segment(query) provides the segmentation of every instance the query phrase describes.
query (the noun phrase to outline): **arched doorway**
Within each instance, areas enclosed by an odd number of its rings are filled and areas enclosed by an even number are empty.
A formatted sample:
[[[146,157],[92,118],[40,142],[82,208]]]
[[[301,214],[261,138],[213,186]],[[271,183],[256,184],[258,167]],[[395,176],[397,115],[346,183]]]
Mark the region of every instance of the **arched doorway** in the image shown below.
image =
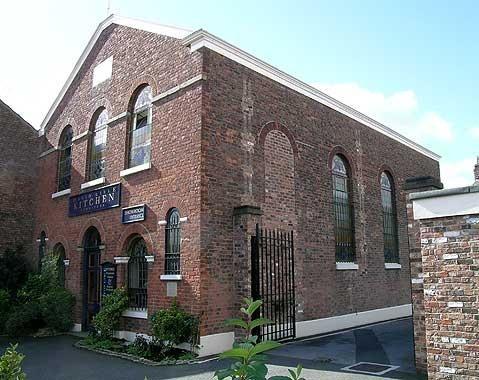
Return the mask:
[[[83,309],[82,328],[87,331],[91,325],[93,317],[97,314],[100,308],[100,295],[101,253],[100,249],[101,239],[99,232],[95,227],[90,227],[85,234],[83,242],[84,253],[83,262]]]

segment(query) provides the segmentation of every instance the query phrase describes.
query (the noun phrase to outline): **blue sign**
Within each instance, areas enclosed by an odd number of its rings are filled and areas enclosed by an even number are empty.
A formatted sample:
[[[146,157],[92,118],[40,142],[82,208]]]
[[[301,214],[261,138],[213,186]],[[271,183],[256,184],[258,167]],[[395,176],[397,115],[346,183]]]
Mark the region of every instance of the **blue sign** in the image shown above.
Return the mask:
[[[101,265],[102,267],[102,288],[101,295],[102,293],[102,298],[112,293],[116,288],[116,265],[110,262],[106,262]]]
[[[136,222],[145,220],[146,216],[146,207],[143,203],[142,205],[132,206],[133,207],[123,208],[122,211],[122,223],[124,224]]]
[[[80,194],[69,198],[69,216],[72,217],[104,210],[120,206],[121,198],[121,184],[116,184],[97,189],[89,192]]]

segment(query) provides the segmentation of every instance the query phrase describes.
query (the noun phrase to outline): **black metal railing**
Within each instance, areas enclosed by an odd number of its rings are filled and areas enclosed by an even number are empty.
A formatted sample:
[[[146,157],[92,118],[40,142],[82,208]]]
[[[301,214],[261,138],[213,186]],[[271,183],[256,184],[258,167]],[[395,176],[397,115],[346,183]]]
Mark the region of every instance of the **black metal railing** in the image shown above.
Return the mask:
[[[128,283],[129,307],[134,310],[143,310],[147,308],[147,295],[148,273],[148,264],[145,256],[146,248],[140,247],[139,249],[135,249],[130,257],[128,264]],[[143,241],[140,242],[144,244]]]
[[[178,253],[168,253],[166,254],[165,255],[165,274],[174,275],[180,274],[180,254]]]
[[[295,293],[294,270],[294,253],[293,232],[286,232],[266,230],[256,226],[256,236],[252,236],[252,299],[261,299],[263,303],[257,316],[273,320],[272,324],[256,329],[255,334],[259,336],[261,340],[271,340],[282,341],[294,338],[296,334],[295,317]]]
[[[394,211],[393,207],[388,207],[383,204],[383,229],[384,249],[385,263],[399,263],[399,259],[398,240],[397,232],[396,215]]]
[[[356,258],[355,252],[354,229],[354,211],[352,203],[349,198],[349,194],[346,186],[345,191],[339,190],[333,190],[333,206],[335,222],[335,252],[336,262],[355,262]]]
[[[180,258],[181,242],[181,238],[180,215],[178,209],[174,208],[168,214],[167,219],[167,223],[165,231],[165,274],[170,275],[176,275],[180,274]]]

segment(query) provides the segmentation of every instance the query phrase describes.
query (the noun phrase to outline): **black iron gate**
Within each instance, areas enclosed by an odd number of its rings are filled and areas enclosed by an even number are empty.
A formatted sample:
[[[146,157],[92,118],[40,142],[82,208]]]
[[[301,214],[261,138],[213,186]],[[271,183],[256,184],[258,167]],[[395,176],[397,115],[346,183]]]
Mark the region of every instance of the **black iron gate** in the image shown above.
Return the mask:
[[[257,224],[256,229],[256,236],[252,236],[252,299],[260,299],[264,302],[259,311],[258,316],[271,319],[274,323],[258,329],[255,333],[263,340],[270,340],[281,341],[295,338],[295,316],[294,253],[293,232],[285,232],[274,230],[261,229]]]

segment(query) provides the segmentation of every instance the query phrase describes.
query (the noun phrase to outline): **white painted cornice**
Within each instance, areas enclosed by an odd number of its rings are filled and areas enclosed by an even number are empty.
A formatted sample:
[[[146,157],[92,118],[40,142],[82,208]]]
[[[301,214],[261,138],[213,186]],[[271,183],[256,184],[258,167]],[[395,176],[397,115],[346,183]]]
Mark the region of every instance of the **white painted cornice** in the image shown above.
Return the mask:
[[[289,88],[337,111],[381,133],[425,155],[435,160],[439,160],[440,156],[426,148],[409,139],[390,128],[378,122],[336,99],[280,70],[231,44],[221,39],[202,29],[199,29],[183,39],[183,44],[190,47],[192,52],[204,47],[208,48],[232,60]]]

